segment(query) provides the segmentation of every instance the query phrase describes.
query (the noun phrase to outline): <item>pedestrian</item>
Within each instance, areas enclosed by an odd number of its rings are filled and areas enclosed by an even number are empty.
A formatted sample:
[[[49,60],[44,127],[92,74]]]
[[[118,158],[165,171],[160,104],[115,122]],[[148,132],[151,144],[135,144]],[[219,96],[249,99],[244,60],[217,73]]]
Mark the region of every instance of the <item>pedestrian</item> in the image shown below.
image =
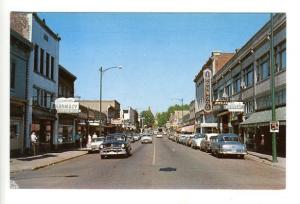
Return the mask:
[[[88,146],[91,144],[92,138],[90,134],[88,134],[88,138],[87,145]]]
[[[36,154],[37,143],[37,139],[38,139],[34,131],[33,131],[31,135],[31,141],[33,152],[34,157]]]
[[[92,139],[98,138],[97,137],[97,135],[95,131],[92,137]]]

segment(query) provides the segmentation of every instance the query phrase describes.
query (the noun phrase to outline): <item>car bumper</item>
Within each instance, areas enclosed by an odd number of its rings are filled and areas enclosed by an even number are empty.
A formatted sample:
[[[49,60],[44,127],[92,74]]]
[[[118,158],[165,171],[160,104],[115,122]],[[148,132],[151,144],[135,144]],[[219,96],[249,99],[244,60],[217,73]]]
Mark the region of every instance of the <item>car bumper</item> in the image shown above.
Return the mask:
[[[127,154],[127,151],[124,149],[103,149],[101,150],[100,151],[100,155],[106,156],[113,155],[123,155]]]
[[[152,143],[152,140],[141,140],[141,143]]]
[[[243,150],[221,150],[220,149],[219,154],[228,155],[247,155],[247,152]]]

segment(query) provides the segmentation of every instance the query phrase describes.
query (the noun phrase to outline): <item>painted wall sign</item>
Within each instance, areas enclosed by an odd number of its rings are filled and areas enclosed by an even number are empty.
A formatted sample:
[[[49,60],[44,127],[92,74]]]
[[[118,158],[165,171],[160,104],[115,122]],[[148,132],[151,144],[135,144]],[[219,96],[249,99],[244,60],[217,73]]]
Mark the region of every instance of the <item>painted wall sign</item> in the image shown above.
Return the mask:
[[[75,102],[75,99],[73,98],[59,98],[55,100],[55,108],[58,114],[59,113],[79,113],[80,111],[79,106],[79,102]]]
[[[204,81],[204,103],[205,101],[204,110],[206,112],[210,112],[212,111],[212,107],[211,92],[211,71],[208,69],[207,69],[203,71]]]

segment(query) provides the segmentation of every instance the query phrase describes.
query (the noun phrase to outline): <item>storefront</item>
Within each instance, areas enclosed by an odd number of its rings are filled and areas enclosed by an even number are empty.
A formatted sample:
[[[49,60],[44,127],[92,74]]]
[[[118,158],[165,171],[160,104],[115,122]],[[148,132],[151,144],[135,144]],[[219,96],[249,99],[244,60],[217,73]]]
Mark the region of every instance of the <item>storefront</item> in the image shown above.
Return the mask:
[[[48,152],[53,149],[54,149],[54,143],[53,139],[54,131],[54,124],[57,119],[55,115],[55,113],[47,111],[37,107],[38,108],[33,108],[32,118],[31,131],[35,132],[38,138],[39,148],[39,152]]]
[[[19,155],[23,153],[24,136],[24,132],[25,106],[25,102],[24,102],[20,100],[11,100],[10,107],[10,152],[11,156],[15,156]]]
[[[58,131],[57,143],[61,148],[65,148],[74,147],[75,145],[75,117],[77,116],[70,114],[59,114]]]
[[[272,150],[272,133],[270,133],[270,123],[272,114],[271,110],[266,110],[264,111],[256,112],[252,113],[248,116],[244,122],[240,123],[240,128],[243,132],[243,136],[245,139],[248,149],[251,150],[271,154]],[[276,109],[276,117],[279,122],[279,133],[276,133],[277,149],[277,153],[281,156],[285,156],[286,152],[286,107],[281,107]]]

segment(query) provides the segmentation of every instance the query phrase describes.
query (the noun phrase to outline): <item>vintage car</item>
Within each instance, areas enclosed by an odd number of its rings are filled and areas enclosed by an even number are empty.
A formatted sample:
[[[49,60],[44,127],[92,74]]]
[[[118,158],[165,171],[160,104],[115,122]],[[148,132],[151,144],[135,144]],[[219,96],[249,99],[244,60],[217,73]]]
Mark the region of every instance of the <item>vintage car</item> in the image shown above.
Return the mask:
[[[104,141],[100,146],[100,154],[101,158],[104,158],[109,156],[120,155],[125,156],[127,157],[131,155],[131,150],[132,150],[130,142],[128,140],[126,135],[121,133],[114,133],[116,134],[111,134],[107,135]]]
[[[96,137],[98,138],[93,138],[90,144],[87,144],[87,149],[90,154],[90,152],[99,151],[99,148],[102,143],[103,143],[104,139],[104,137]]]
[[[153,140],[151,135],[149,134],[145,134],[141,137],[141,141],[142,145],[144,143],[152,143]]]
[[[241,141],[241,138],[237,135],[233,133],[222,133],[224,134],[219,134],[217,137],[217,141],[213,142],[212,143],[211,150],[212,154],[217,156],[218,157],[222,157],[225,155],[236,155],[241,157],[242,158],[247,154],[247,150],[245,144],[243,144],[239,141]]]
[[[204,139],[205,135],[201,133],[197,133],[193,139],[191,141],[191,147],[195,149],[196,149],[200,148],[200,144],[203,139]]]
[[[207,133],[203,135],[205,136],[203,140],[201,140],[200,145],[200,150],[207,152],[210,152],[211,150],[211,140],[210,138],[214,136],[216,136],[219,134],[217,133]]]

